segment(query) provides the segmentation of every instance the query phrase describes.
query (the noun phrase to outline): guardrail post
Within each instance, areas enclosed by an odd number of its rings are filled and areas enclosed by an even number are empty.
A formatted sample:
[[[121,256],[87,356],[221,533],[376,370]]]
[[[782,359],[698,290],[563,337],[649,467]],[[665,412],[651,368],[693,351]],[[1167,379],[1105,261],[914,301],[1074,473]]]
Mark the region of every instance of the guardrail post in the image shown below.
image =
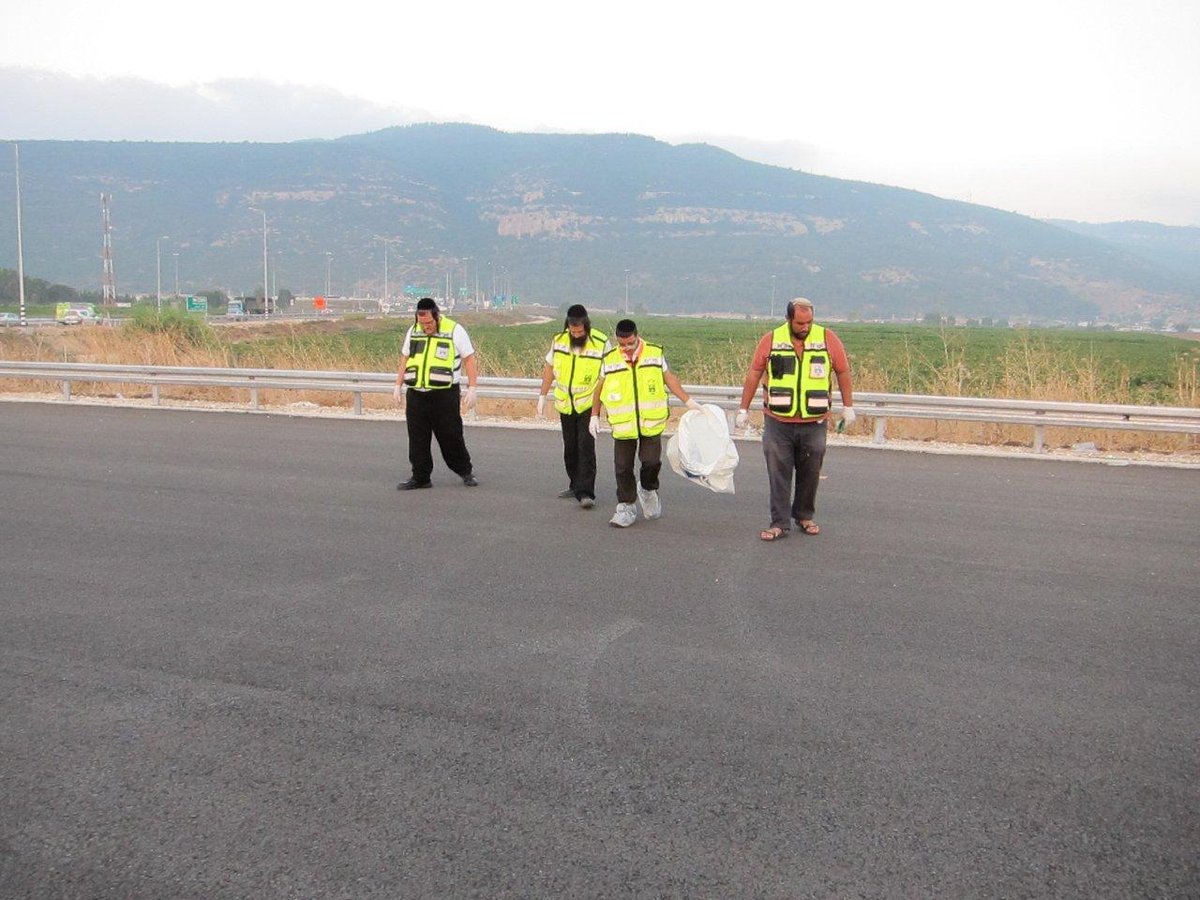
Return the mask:
[[[363,415],[362,395],[362,391],[356,391],[353,395],[353,410],[355,415]]]
[[[156,383],[152,385],[152,401],[154,406],[160,405],[160,386]]]
[[[71,400],[71,385],[70,381],[64,380],[61,387],[63,399],[67,401]]]
[[[257,388],[252,386],[250,389],[250,397],[251,407],[256,410],[259,409],[259,400]],[[249,376],[249,380],[254,381],[254,375]]]
[[[885,441],[886,417],[881,416],[877,416],[875,420],[873,436],[873,443],[882,445]]]
[[[1039,453],[1043,452],[1045,437],[1045,426],[1039,425],[1034,425],[1033,452]],[[1044,411],[1035,411],[1035,416],[1039,416],[1044,415]]]

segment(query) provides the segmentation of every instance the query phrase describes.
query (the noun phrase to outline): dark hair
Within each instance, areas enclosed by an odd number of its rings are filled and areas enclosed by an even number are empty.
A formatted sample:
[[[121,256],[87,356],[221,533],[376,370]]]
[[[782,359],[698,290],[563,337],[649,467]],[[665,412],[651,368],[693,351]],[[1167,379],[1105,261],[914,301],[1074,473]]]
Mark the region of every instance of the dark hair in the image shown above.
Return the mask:
[[[564,331],[571,325],[583,324],[586,333],[590,335],[591,327],[590,318],[586,309],[582,304],[574,304],[567,309],[563,327]]]
[[[418,300],[416,307],[417,312],[424,311],[432,311],[436,317],[439,312],[439,307],[434,299],[429,297],[424,297]]]
[[[633,336],[638,334],[637,327],[634,321],[630,319],[622,319],[616,323],[614,334],[618,337],[623,338]]]

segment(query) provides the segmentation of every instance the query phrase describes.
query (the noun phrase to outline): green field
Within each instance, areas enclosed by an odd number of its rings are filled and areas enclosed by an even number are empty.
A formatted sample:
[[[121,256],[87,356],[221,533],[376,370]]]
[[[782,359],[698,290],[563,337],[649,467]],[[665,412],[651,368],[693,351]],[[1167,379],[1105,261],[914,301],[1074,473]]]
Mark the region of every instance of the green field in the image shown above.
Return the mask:
[[[1200,369],[1200,342],[1167,335],[1092,331],[979,328],[941,328],[933,326],[838,323],[831,326],[845,342],[851,357],[857,389],[883,392],[1076,400],[1091,402],[1197,405],[1197,376]],[[770,326],[764,321],[650,317],[639,322],[642,335],[665,346],[670,365],[686,383],[740,384],[756,341]],[[406,322],[398,321],[392,329],[306,335],[301,328],[290,336],[268,338],[233,348],[235,359],[264,358],[273,347],[303,361],[344,360],[363,370],[386,371],[394,367]],[[498,325],[476,316],[464,320],[478,348],[485,375],[540,376],[543,358],[558,322],[530,325]],[[596,319],[595,326],[611,333],[614,320]]]

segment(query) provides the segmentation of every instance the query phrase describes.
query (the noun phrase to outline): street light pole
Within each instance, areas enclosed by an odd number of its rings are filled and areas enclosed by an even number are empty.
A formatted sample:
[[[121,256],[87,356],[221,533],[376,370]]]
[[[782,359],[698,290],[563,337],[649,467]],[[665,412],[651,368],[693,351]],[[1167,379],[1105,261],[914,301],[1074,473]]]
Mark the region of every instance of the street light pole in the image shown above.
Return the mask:
[[[169,236],[164,235],[156,239],[156,311],[161,314],[161,303],[162,299],[161,284],[161,241],[165,240],[169,240]]]
[[[331,294],[331,260],[333,255],[331,251],[326,251],[327,263],[325,294],[327,302]]]
[[[22,233],[20,181],[19,166],[19,144],[13,143],[16,180],[17,246],[17,255],[19,310],[19,321],[22,326],[27,325],[25,287],[24,283]]]
[[[629,314],[629,281],[630,269],[626,268],[624,271],[625,275],[625,314],[627,318]]]
[[[772,274],[771,279],[771,297],[770,316],[773,320],[774,315],[776,292],[776,275]]]
[[[174,296],[177,300],[179,296],[179,251],[173,251],[175,275]]]
[[[249,211],[261,213],[263,225],[263,275],[264,307],[264,315],[269,318],[270,310],[270,285],[268,275],[268,254],[267,231],[267,218],[265,209],[251,207]]]

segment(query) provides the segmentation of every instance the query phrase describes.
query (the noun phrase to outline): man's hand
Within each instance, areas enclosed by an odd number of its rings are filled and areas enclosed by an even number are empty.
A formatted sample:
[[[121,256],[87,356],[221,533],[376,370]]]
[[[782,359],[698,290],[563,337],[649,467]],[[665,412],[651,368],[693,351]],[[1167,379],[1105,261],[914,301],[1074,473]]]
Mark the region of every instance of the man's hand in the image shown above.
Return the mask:
[[[547,397],[545,394],[540,394],[537,399],[536,416],[540,419],[543,415]]]
[[[857,417],[855,409],[851,406],[843,407],[839,425],[839,430],[843,430],[847,427],[853,425]]]
[[[685,406],[690,410],[701,411],[701,405],[693,398],[689,398],[686,402]]]
[[[403,407],[405,398],[403,385],[398,383],[394,388],[393,395],[396,404]]]
[[[593,415],[590,419],[588,427],[589,432],[593,438],[597,437],[600,431],[600,417],[597,415]]]
[[[464,409],[469,410],[475,409],[477,401],[477,387],[471,384],[468,388],[463,401]]]
[[[735,419],[735,427],[739,429],[746,429],[749,425],[749,413],[747,409],[738,409]]]

